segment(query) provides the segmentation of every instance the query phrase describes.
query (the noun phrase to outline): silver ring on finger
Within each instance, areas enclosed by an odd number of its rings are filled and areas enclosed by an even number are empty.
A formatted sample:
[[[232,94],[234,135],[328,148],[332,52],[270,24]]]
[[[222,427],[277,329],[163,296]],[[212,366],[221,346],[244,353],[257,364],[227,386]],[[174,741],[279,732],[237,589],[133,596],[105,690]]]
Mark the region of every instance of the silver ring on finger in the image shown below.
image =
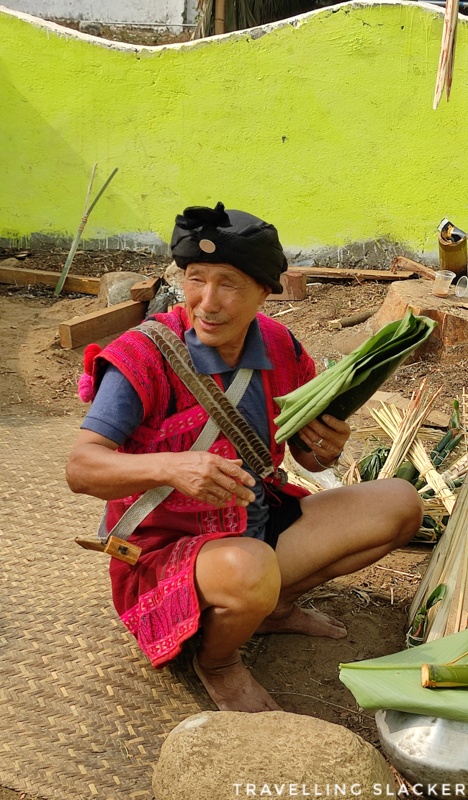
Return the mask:
[[[322,446],[323,442],[323,438],[320,438],[316,443],[317,446]]]

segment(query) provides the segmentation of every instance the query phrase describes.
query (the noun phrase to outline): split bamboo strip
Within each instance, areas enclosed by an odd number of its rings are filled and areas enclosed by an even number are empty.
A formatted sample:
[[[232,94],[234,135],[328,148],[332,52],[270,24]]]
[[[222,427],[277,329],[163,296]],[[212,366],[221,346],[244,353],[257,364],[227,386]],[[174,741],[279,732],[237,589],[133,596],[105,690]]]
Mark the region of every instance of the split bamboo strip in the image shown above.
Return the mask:
[[[456,496],[451,490],[432,464],[428,455],[421,442],[416,439],[410,451],[410,459],[412,453],[414,457],[413,462],[419,471],[421,475],[427,482],[429,486],[442,501],[449,514],[452,513],[456,500]]]
[[[418,438],[416,428],[415,437],[401,457],[401,462],[406,455],[418,470],[429,486],[442,501],[450,515],[453,510],[456,498],[441,476],[434,467],[424,447]],[[369,413],[376,419],[387,434],[395,440],[403,420],[401,413],[398,409],[382,404],[382,410],[371,409]],[[392,477],[396,469],[389,473],[387,469],[388,458],[378,477]]]
[[[448,486],[454,481],[462,477],[468,473],[468,452],[464,453],[445,470],[438,474]],[[420,489],[421,495],[431,487],[427,484]]]
[[[354,459],[346,470],[341,478],[343,485],[351,485],[359,483],[362,481],[357,462]]]
[[[414,598],[409,611],[409,618],[413,619],[418,610],[422,606],[432,590],[447,578],[457,559],[456,553],[466,549],[466,534],[465,530],[468,511],[468,481],[461,488],[458,498],[446,529],[435,549],[428,567]],[[448,604],[450,592],[447,592],[447,604],[445,599],[441,601],[444,605]],[[433,631],[432,638],[436,638]],[[464,547],[460,547],[463,541]]]
[[[313,474],[301,467],[292,457],[288,448],[286,448],[285,454],[282,466],[288,473],[288,478],[291,482],[304,488],[313,494],[323,491],[323,486],[314,480]]]
[[[466,579],[466,571],[463,563],[466,557],[464,543],[460,541],[455,545],[455,540],[450,549],[447,560],[440,577],[440,582],[446,586],[446,593],[442,600],[431,609],[434,613],[429,617],[426,632],[426,641],[432,641],[459,630],[459,626],[464,595],[464,583]],[[448,629],[450,618],[452,629]]]
[[[424,513],[431,516],[435,521],[443,526],[442,519],[447,516],[447,510],[443,504],[442,499],[434,495],[433,497],[427,498],[423,498],[424,508]]]
[[[388,406],[383,402],[380,410],[371,409],[371,414],[391,436],[393,443],[389,454],[379,475],[379,479],[392,477],[405,458],[418,433],[419,429],[426,418],[437,397],[443,388],[441,387],[429,397],[426,391],[426,381],[423,381],[418,390],[412,398],[408,407],[402,415],[394,405]]]
[[[465,531],[465,517],[456,517],[456,531],[453,535],[453,541],[448,556],[440,577],[440,583],[446,584],[446,594],[440,603],[436,607],[436,613],[427,628],[427,642],[456,632],[466,627],[465,619],[467,610],[468,594],[467,586],[468,574],[468,536]]]
[[[455,480],[465,475],[468,471],[468,452],[460,456],[448,469],[441,473],[441,475],[446,482]]]
[[[444,627],[445,635],[467,628],[466,618],[468,595],[468,589],[467,585],[468,577],[468,540],[465,538],[464,549],[461,559],[461,568],[458,570],[457,581],[454,588],[453,597],[450,607],[447,613],[447,619]],[[432,639],[436,638],[437,629],[431,625],[430,635]]]
[[[461,413],[461,421],[462,427],[464,434],[464,440],[465,450],[468,450],[468,432],[467,425],[468,421],[467,408],[467,396],[465,386],[462,390]]]

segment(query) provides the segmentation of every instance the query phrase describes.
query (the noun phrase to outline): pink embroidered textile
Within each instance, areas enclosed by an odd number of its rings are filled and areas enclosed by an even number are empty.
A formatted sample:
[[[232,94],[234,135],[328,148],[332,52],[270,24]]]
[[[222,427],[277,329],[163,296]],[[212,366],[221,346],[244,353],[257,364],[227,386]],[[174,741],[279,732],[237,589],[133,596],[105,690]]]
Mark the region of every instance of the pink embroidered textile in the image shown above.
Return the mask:
[[[194,582],[194,566],[200,548],[212,539],[243,534],[246,526],[247,511],[234,505],[220,510],[174,491],[144,521],[130,539],[142,547],[142,555],[135,566],[111,559],[110,573],[114,603],[119,616],[155,666],[161,666],[177,655],[183,642],[198,630],[200,613]],[[181,452],[189,450],[206,422],[208,415],[162,357],[155,345],[140,332],[129,331],[107,346],[94,360],[93,378],[96,385],[105,360],[117,366],[132,384],[142,400],[144,411],[143,422],[119,450],[128,453],[150,453]],[[315,373],[314,363],[306,353],[297,354],[288,331],[284,326],[262,315],[258,315],[260,330],[274,369],[262,371],[270,432],[271,452],[275,469],[283,462],[284,446],[275,444],[273,419],[280,412],[272,397],[287,393],[311,379]],[[177,307],[169,314],[160,314],[155,318],[171,327],[181,339],[190,325],[184,308]],[[137,499],[137,495],[108,503],[107,526],[109,531],[129,506]],[[221,433],[209,451],[228,458],[237,457],[234,447]],[[287,483],[281,490],[300,498],[308,492]],[[266,482],[278,486],[279,480],[272,478]],[[214,376],[221,387],[220,376]]]

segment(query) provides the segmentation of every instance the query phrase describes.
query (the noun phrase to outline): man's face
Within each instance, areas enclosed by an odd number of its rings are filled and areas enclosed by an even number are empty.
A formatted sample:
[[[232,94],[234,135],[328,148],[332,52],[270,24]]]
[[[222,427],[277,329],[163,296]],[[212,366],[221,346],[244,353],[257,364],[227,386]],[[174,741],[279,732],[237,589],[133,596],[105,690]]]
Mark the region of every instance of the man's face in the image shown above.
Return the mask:
[[[192,263],[186,268],[184,286],[187,312],[191,323],[198,337],[204,344],[218,348],[242,348],[245,336],[250,324],[255,317],[259,307],[270,293],[270,289],[259,284],[252,278],[231,265],[223,264]]]

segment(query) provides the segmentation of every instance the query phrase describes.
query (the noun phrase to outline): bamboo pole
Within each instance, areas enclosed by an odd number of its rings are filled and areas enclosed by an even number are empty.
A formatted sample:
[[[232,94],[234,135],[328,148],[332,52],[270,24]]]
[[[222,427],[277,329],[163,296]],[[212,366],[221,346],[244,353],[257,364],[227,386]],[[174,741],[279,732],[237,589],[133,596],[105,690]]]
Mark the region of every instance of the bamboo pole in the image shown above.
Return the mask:
[[[468,665],[451,666],[447,665],[429,664],[423,664],[421,667],[421,683],[423,688],[468,688]]]
[[[116,167],[103,185],[90,206],[89,201],[96,170],[97,164],[94,165],[88,187],[85,205],[85,209],[76,234],[73,240],[64,266],[55,290],[53,295],[58,296],[62,289],[69,270],[80,241],[82,234],[92,211],[115,175],[119,171]]]
[[[433,104],[433,110],[437,109],[445,86],[446,91],[447,102],[449,99],[452,81],[458,18],[459,8],[459,0],[447,0],[445,9],[443,30],[434,97]]]
[[[225,32],[225,0],[215,0],[214,31],[215,35],[224,34]]]

